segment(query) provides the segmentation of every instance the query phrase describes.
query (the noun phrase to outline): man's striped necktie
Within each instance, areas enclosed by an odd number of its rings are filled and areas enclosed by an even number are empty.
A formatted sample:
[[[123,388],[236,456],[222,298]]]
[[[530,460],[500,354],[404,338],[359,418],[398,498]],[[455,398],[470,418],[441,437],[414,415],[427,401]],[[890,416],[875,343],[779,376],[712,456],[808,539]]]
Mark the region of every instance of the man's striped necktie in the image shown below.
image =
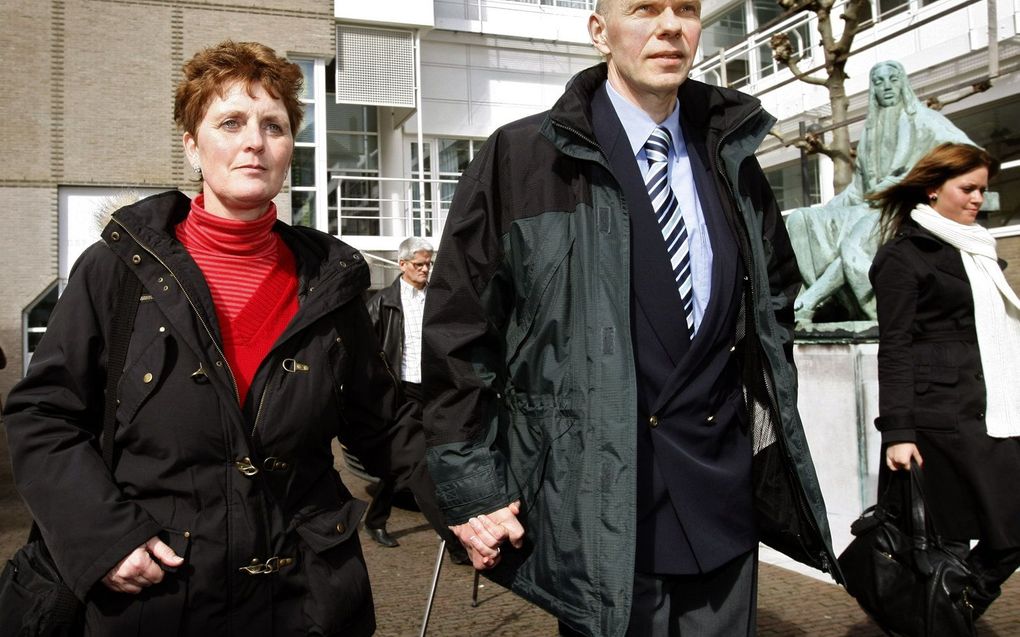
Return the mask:
[[[655,129],[644,146],[649,166],[645,178],[645,182],[656,218],[664,239],[675,279],[683,304],[688,333],[694,337],[693,287],[688,234],[681,210],[669,181],[669,164],[667,160],[672,143],[671,136],[667,128],[660,126]]]

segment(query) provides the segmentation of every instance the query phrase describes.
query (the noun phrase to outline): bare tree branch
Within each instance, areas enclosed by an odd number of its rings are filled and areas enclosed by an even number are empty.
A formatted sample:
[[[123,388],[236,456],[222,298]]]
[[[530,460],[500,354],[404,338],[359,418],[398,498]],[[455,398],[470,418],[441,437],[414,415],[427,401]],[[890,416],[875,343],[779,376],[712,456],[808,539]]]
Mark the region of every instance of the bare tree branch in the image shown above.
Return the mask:
[[[799,68],[798,63],[799,59],[794,54],[794,48],[789,36],[785,33],[777,33],[771,36],[769,43],[773,51],[773,58],[778,62],[786,66],[794,75],[799,80],[809,84],[824,86],[826,85],[826,80],[808,75]]]

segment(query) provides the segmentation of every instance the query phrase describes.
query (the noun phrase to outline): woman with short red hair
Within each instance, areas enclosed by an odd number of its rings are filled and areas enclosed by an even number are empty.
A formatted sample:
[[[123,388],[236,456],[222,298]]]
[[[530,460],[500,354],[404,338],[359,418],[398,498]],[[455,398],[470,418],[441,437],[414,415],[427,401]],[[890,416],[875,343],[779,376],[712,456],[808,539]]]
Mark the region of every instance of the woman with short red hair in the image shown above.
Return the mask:
[[[202,51],[185,64],[175,100],[175,119],[183,130],[184,157],[201,181],[201,191],[193,200],[173,190],[116,210],[102,237],[77,263],[24,379],[10,394],[5,416],[16,482],[65,581],[86,606],[87,635],[369,635],[375,630],[372,597],[356,529],[365,505],[352,497],[335,470],[330,441],[339,436],[375,475],[406,475],[412,468],[390,457],[395,381],[384,364],[361,297],[369,284],[369,269],[358,251],[321,232],[280,223],[272,199],[280,192],[291,161],[295,132],[301,121],[300,69],[260,43],[226,42]],[[114,300],[130,276],[144,285],[115,397],[104,397]],[[97,449],[107,400],[117,400],[112,474]],[[410,458],[423,456],[421,440],[398,445]]]

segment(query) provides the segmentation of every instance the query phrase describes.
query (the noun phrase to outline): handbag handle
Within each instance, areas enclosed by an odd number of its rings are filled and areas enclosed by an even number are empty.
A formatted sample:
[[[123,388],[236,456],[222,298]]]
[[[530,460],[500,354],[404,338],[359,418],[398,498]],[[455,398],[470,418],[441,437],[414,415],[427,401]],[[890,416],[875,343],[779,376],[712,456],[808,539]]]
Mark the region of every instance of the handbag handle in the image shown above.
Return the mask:
[[[926,500],[923,487],[923,480],[921,470],[915,459],[911,459],[911,466],[909,470],[911,484],[910,495],[910,504],[912,524],[911,533],[915,563],[920,571],[926,576],[930,576],[934,570],[928,556],[929,545],[933,542],[938,543],[938,537],[932,521],[928,520],[926,509]]]

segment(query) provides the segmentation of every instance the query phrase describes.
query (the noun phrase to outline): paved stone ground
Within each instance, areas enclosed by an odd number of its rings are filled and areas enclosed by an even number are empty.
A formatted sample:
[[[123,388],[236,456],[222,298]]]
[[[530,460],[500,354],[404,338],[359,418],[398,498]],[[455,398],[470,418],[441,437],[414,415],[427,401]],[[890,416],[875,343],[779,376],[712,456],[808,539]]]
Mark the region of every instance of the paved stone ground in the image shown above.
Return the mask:
[[[418,513],[395,509],[388,528],[402,544],[397,549],[382,548],[362,535],[362,540],[375,594],[379,637],[411,637],[419,633],[439,540]],[[760,567],[759,588],[758,633],[761,637],[881,637],[882,633],[841,588],[764,562]],[[429,627],[430,636],[555,636],[557,623],[551,616],[482,577],[477,608],[471,605],[473,570],[468,566],[456,566],[445,557]],[[5,437],[0,436],[0,558],[6,558],[24,542],[31,521],[12,487]],[[1020,575],[1006,584],[1004,593],[977,625],[980,637],[1020,637]],[[366,497],[366,483],[340,468],[356,496]]]

